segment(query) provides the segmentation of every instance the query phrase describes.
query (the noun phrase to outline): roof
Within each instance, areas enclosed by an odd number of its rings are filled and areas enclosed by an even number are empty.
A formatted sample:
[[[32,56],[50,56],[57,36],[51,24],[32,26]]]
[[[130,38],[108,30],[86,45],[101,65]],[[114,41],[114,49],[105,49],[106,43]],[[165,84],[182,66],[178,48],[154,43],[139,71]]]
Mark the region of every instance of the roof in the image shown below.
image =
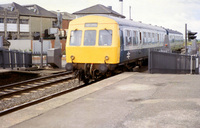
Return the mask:
[[[35,14],[33,15],[48,17],[53,17],[57,18],[57,15],[53,13],[52,12],[45,9],[35,4],[31,4],[33,5],[24,5],[25,9],[26,8],[33,13]]]
[[[62,16],[62,19],[72,20],[76,18],[76,16],[67,12],[61,12]],[[55,11],[50,11],[53,13],[57,15],[57,12]]]
[[[20,15],[34,15],[34,13],[33,13],[24,7],[14,2],[9,4],[4,4],[0,5],[2,7],[7,9],[11,11],[13,8],[13,12],[15,10],[18,10]]]
[[[14,2],[13,3],[7,4],[0,4],[0,7],[7,8],[5,9],[12,10],[13,8],[13,11],[18,10],[20,15],[25,16],[39,16],[46,17],[57,18],[57,16],[51,12],[46,10],[46,9],[43,8],[39,6],[34,4],[35,5],[28,5],[22,6]],[[36,11],[35,13],[34,10],[29,9],[29,7],[31,7],[37,10]]]
[[[169,31],[167,32],[180,35],[184,35],[182,33],[175,30],[163,28],[164,27],[154,26],[149,24],[145,24],[141,22],[137,22],[130,20],[120,18],[111,16],[103,15],[99,15],[102,16],[107,17],[112,19],[116,21],[119,25],[124,26],[128,26],[133,27],[142,28],[146,29],[145,28],[153,30],[162,31],[164,32]]]
[[[76,18],[76,16],[67,12],[61,12],[63,19],[68,19],[72,20]]]
[[[105,15],[100,15],[98,16],[103,16],[114,20],[115,21],[120,25],[118,26],[123,26],[127,27],[125,26],[132,27],[140,28],[144,29],[148,29],[160,31],[166,32],[166,30],[164,28],[160,27],[147,24],[146,24],[139,22],[134,21],[121,18],[111,16]]]
[[[93,6],[92,6],[88,8],[72,13],[75,15],[90,14],[107,14],[123,18],[124,18],[126,17],[109,8],[104,6],[105,5],[98,4]]]
[[[169,31],[167,32],[175,34],[179,34],[184,35],[182,33],[175,30],[170,29],[166,29],[165,27],[166,31]]]
[[[0,7],[0,10],[4,10],[4,8]]]

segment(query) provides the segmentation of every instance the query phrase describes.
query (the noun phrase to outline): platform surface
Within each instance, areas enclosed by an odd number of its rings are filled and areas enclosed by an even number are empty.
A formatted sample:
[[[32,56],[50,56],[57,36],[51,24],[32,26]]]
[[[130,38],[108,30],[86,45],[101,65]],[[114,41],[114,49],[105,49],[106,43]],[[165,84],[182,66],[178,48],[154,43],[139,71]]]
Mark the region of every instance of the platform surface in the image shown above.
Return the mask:
[[[93,128],[200,128],[200,75],[186,75],[158,74],[136,73],[130,72],[118,75],[85,87],[67,94],[58,97],[39,104],[34,105],[10,114],[0,117],[0,127],[2,128],[6,127],[19,128]]]

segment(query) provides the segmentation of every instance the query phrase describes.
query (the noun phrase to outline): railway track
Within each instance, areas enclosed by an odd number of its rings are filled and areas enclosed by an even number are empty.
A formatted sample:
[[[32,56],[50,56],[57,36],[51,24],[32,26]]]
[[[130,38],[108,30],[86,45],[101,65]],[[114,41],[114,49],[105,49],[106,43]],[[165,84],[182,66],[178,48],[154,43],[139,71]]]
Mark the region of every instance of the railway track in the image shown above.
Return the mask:
[[[78,79],[75,79],[73,74],[71,73],[73,72],[66,72],[62,73],[56,74],[49,76],[47,76],[29,80],[16,83],[2,86],[0,86],[0,116],[31,105],[34,104],[38,103],[57,96],[76,89],[82,87],[83,83],[80,83]],[[143,72],[147,70],[147,66],[144,66],[140,69],[135,69],[136,72]],[[97,82],[98,81],[94,81],[90,84]]]
[[[54,74],[54,75],[42,77],[25,81],[7,85],[1,86],[0,87],[0,115],[2,115],[13,111],[17,109],[22,108],[31,104],[47,99],[47,98],[55,96],[66,91],[74,88],[78,86],[76,85],[70,84],[70,81],[73,81],[74,78],[72,72],[63,72],[65,73]],[[65,89],[60,89],[60,88],[64,88]]]

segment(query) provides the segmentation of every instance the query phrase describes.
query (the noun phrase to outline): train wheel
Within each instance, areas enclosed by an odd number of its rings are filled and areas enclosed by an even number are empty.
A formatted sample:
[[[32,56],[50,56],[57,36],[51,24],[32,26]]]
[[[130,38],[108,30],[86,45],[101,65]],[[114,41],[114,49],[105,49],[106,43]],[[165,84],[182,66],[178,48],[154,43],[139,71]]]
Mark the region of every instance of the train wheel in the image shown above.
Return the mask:
[[[87,78],[86,78],[82,81],[86,84],[88,84],[89,83],[89,79]]]

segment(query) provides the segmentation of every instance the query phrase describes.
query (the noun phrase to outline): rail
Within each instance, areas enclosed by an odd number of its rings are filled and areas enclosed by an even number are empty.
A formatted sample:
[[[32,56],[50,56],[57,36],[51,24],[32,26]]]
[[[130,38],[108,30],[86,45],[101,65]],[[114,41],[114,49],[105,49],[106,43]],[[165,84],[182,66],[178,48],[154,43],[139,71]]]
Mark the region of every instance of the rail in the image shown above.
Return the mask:
[[[32,95],[30,94],[34,91],[35,91],[39,90],[53,87],[59,85],[60,83],[67,82],[74,79],[72,72],[64,72],[66,73],[61,73],[53,75],[29,80],[12,84],[6,85],[0,87],[0,100],[2,105],[3,103],[3,102],[7,103],[6,99],[8,99],[11,101],[16,96],[20,98],[21,96],[22,98],[24,93]],[[64,92],[66,92],[66,88],[65,90],[61,90],[57,92],[51,93],[47,94],[49,95],[44,95],[34,99],[29,99],[25,102],[20,103],[12,105],[9,107],[1,108],[0,112],[0,116],[1,115],[11,112],[16,109],[22,108],[27,105],[32,104],[39,101],[44,100],[49,97],[52,97],[60,94]],[[67,90],[74,89],[72,88],[79,87],[76,85],[74,86],[69,86]]]

